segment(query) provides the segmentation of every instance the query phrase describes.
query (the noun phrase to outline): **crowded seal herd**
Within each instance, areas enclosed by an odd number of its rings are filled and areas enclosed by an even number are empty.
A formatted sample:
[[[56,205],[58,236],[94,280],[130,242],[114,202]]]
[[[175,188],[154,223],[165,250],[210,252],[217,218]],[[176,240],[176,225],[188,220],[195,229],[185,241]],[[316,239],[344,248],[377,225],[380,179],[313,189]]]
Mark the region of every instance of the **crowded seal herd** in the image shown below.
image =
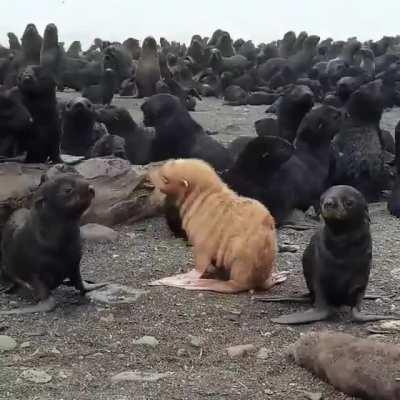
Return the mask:
[[[29,289],[36,303],[27,307],[0,310],[0,315],[7,316],[52,311],[57,305],[52,293],[60,285],[72,285],[82,294],[103,289],[108,282],[86,282],[81,278],[80,265],[82,253],[81,220],[98,194],[89,182],[68,168],[91,158],[121,159],[133,165],[150,166],[144,178],[147,186],[160,193],[163,213],[171,234],[190,243],[196,269],[148,283],[152,285],[166,285],[194,291],[211,291],[229,294],[257,291],[256,299],[265,302],[308,302],[310,309],[270,319],[277,324],[304,324],[329,319],[338,307],[349,306],[353,321],[360,322],[400,319],[399,315],[365,313],[361,308],[364,299],[374,298],[367,290],[371,270],[373,243],[370,230],[369,202],[387,202],[387,213],[400,218],[400,121],[393,135],[380,127],[384,109],[400,106],[400,36],[361,43],[356,37],[343,41],[290,31],[279,40],[258,45],[240,38],[233,40],[228,32],[218,29],[209,37],[194,35],[188,45],[149,36],[142,41],[130,37],[121,43],[98,39],[85,51],[77,40],[66,49],[55,24],[48,24],[41,36],[34,24],[28,24],[20,40],[14,33],[8,33],[9,46],[0,46],[0,172],[12,164],[65,165],[54,174],[43,174],[29,209],[12,204],[7,221],[1,227],[1,279],[4,293],[21,288]],[[335,332],[308,333],[289,348],[293,360],[349,395],[374,400],[400,400],[400,382],[394,371],[400,363],[400,347]],[[258,136],[240,136],[226,146],[217,140],[219,133],[205,130],[190,114],[205,97],[216,97],[226,106],[266,105],[268,114],[253,125]],[[261,292],[290,280],[290,273],[278,269],[278,253],[285,250],[276,232],[283,227],[294,229],[316,229],[302,257],[304,279],[309,292],[301,296],[271,296]],[[114,98],[144,98],[140,106],[144,121],[135,121],[126,108],[115,105]],[[301,210],[304,219],[293,221],[294,212]],[[75,93],[66,100],[59,92]],[[380,375],[381,368],[392,372]]]

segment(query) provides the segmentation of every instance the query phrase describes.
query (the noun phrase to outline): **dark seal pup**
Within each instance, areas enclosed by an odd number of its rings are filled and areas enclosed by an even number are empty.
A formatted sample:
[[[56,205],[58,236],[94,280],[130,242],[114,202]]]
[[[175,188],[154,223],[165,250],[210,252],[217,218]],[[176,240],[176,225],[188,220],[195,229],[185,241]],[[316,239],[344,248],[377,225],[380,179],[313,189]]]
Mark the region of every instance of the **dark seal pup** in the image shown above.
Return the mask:
[[[83,156],[88,157],[95,142],[103,136],[107,134],[107,130],[98,123],[96,121],[96,113],[93,105],[88,99],[81,97],[75,97],[66,103],[62,111],[61,126],[62,130],[61,145],[62,153],[77,156]]]
[[[281,324],[296,324],[307,323],[324,320],[330,317],[333,313],[334,308],[350,305],[354,321],[365,322],[388,319],[398,319],[397,317],[381,315],[368,315],[361,312],[361,304],[368,284],[372,258],[372,242],[370,230],[370,221],[367,202],[362,194],[352,187],[342,185],[330,187],[321,197],[321,214],[325,222],[324,226],[314,234],[303,255],[303,271],[313,307],[309,310],[275,318],[271,321]]]
[[[25,68],[18,77],[18,89],[14,90],[16,94],[20,95],[22,102],[33,118],[33,123],[27,131],[24,143],[25,150],[27,151],[26,162],[35,163],[46,162],[48,159],[53,162],[61,162],[59,148],[61,133],[61,128],[59,116],[57,108],[56,91],[56,84],[54,79],[50,72],[44,67],[36,65],[32,65]]]
[[[136,74],[136,81],[138,89],[138,97],[148,97],[154,95],[156,92],[156,83],[161,79],[161,75],[159,62],[159,58],[157,50],[157,44],[154,38],[148,37],[143,41],[142,52],[138,64]]]
[[[199,124],[195,121],[182,103],[179,98],[168,94],[157,94],[148,99],[141,107],[144,117],[144,126],[155,126],[156,135],[152,145],[152,161],[161,161],[173,158],[197,158],[205,161],[212,165],[212,167],[218,171],[228,168],[233,164],[233,160],[228,150],[222,145],[208,135]]]
[[[95,289],[102,285],[89,285],[83,282],[80,272],[80,262],[82,253],[79,221],[83,213],[88,209],[94,196],[94,189],[84,180],[75,175],[63,174],[52,179],[44,180],[34,197],[34,204],[31,210],[22,208],[13,213],[4,227],[1,246],[2,254],[2,269],[3,275],[17,286],[29,288],[40,302],[34,306],[0,312],[0,315],[9,314],[21,314],[51,311],[57,305],[51,291],[60,285],[68,278],[73,286],[82,293]]]

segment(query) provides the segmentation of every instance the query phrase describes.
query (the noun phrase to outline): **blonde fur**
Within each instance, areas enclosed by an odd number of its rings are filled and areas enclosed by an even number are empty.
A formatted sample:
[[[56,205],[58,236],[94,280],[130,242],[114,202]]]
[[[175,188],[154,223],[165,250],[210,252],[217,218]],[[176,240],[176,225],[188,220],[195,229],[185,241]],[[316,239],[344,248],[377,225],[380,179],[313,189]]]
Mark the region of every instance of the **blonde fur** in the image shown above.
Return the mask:
[[[275,265],[277,253],[277,240],[274,219],[265,206],[255,200],[239,196],[225,185],[210,165],[203,161],[195,159],[170,160],[160,167],[150,172],[149,176],[154,185],[162,192],[174,198],[180,210],[183,228],[186,232],[189,240],[193,245],[193,249],[196,267],[200,278],[188,285],[187,289],[200,290],[210,290],[227,293],[231,293],[254,289],[266,289],[283,280],[274,281],[272,274],[276,272]],[[213,273],[226,276],[229,280],[213,279],[203,279]]]

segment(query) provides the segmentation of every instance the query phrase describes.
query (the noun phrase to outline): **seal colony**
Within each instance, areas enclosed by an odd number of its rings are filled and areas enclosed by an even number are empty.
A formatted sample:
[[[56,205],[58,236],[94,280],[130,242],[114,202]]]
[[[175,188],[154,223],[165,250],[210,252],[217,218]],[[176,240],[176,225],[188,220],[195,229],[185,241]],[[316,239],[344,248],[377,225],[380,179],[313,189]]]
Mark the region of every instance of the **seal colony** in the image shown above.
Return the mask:
[[[227,294],[269,290],[278,284],[286,296],[256,295],[264,304],[266,317],[274,324],[306,324],[331,319],[340,306],[350,306],[353,321],[362,323],[399,318],[396,313],[368,313],[361,310],[364,299],[373,298],[367,290],[373,265],[373,242],[370,227],[369,202],[387,201],[387,212],[399,218],[400,200],[400,121],[393,134],[382,129],[381,120],[384,109],[400,106],[400,37],[385,37],[378,41],[359,42],[356,38],[336,42],[303,33],[287,32],[281,40],[257,45],[243,39],[233,40],[228,32],[218,30],[208,39],[195,34],[188,45],[148,37],[142,42],[130,37],[121,43],[97,39],[86,52],[77,41],[65,52],[58,27],[50,23],[41,36],[34,24],[28,24],[19,43],[17,35],[8,33],[9,47],[0,46],[0,169],[14,162],[29,164],[61,164],[64,156],[73,156],[77,160],[104,157],[123,158],[133,164],[160,163],[147,174],[147,182],[165,195],[163,214],[173,234],[186,240],[192,247],[195,268],[151,282],[138,282],[153,286],[150,290],[169,290],[155,286],[167,286]],[[81,276],[81,218],[90,207],[95,194],[89,183],[76,174],[62,174],[43,179],[40,187],[32,196],[32,208],[15,209],[1,230],[1,276],[6,293],[23,288],[29,290],[38,304],[25,307],[0,310],[2,316],[54,311],[57,304],[52,294],[62,285],[73,286],[82,294],[102,288],[108,284],[85,282]],[[249,135],[237,138],[227,146],[220,143],[217,132],[206,131],[192,113],[204,97],[217,97],[223,106],[266,105],[268,115],[253,124],[258,137]],[[300,351],[309,342],[302,340],[294,352],[295,361],[347,393],[373,399],[398,399],[398,386],[365,385],[360,374],[349,375],[347,381],[319,359],[323,346],[303,355]],[[293,277],[279,269],[278,251],[285,251],[285,244],[279,242],[278,229],[289,227],[297,229],[316,229],[302,255],[303,277],[309,293],[302,297],[289,296],[287,285]],[[332,347],[352,343],[361,352],[370,352],[381,364],[380,353],[387,348],[338,335],[312,338],[312,342],[326,343]],[[311,303],[308,310],[276,316],[268,302],[297,301]],[[144,98],[139,105],[144,121],[135,121],[125,106],[133,98]],[[292,222],[293,213],[315,213],[312,219]],[[64,102],[60,91],[77,91]],[[379,380],[369,366],[365,371],[372,379]],[[127,97],[122,104],[114,102],[116,96]]]

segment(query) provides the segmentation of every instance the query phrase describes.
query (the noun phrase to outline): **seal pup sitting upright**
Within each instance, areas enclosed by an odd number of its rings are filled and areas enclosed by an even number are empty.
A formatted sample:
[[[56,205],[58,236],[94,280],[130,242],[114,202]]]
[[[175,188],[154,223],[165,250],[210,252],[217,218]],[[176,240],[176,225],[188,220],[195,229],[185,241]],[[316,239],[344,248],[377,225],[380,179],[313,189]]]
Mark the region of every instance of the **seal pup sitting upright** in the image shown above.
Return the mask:
[[[238,196],[224,184],[215,171],[208,163],[197,159],[180,159],[168,161],[160,167],[149,172],[149,177],[156,188],[174,199],[180,211],[184,229],[193,248],[196,270],[180,276],[171,277],[154,283],[180,287],[192,290],[207,290],[224,293],[236,293],[253,289],[268,289],[286,279],[286,273],[276,273],[277,238],[274,219],[266,208],[258,201]]]
[[[56,301],[50,292],[59,286],[68,278],[73,286],[83,294],[87,292],[104,286],[104,284],[89,284],[83,282],[80,271],[80,264],[82,252],[79,221],[82,215],[89,207],[94,197],[94,189],[84,180],[72,174],[62,174],[48,180],[41,178],[43,182],[34,196],[34,204],[31,210],[23,208],[16,211],[11,215],[3,230],[1,246],[2,260],[2,274],[17,287],[23,287],[28,289],[40,300],[36,305],[7,311],[0,311],[0,315],[21,314],[50,311],[56,307]]]
[[[303,271],[313,307],[309,310],[279,317],[271,320],[280,324],[297,324],[314,322],[328,319],[333,313],[335,308],[342,306],[350,306],[354,320],[358,322],[365,322],[400,318],[388,315],[369,315],[361,312],[361,305],[369,280],[372,258],[372,243],[368,205],[363,195],[357,190],[350,186],[341,185],[331,187],[321,197],[321,214],[325,222],[324,226],[314,234],[303,255]],[[275,301],[272,299],[259,299],[265,301]]]

